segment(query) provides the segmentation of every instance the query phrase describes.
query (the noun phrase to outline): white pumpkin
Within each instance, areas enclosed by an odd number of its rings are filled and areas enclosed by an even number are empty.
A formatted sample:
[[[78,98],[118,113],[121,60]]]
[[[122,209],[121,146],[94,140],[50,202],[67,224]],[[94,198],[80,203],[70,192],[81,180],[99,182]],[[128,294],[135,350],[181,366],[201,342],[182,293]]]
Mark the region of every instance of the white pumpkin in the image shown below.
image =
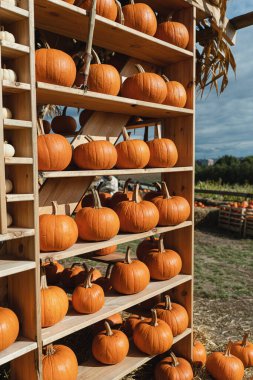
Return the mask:
[[[8,213],[7,214],[7,227],[11,226],[13,222],[12,216]]]
[[[11,69],[7,69],[4,67],[5,68],[1,68],[0,73],[0,80],[6,80],[11,82],[15,82],[17,81],[17,77],[16,73],[12,70]]]
[[[13,34],[7,31],[5,31],[3,25],[0,29],[0,41],[6,41],[10,43],[15,43],[15,38]]]
[[[15,150],[13,146],[6,141],[4,143],[4,157],[13,157],[15,153]]]
[[[13,184],[11,180],[7,179],[5,179],[5,188],[6,194],[8,194],[12,192],[13,188]]]
[[[12,113],[10,109],[3,107],[2,110],[3,119],[12,119]]]

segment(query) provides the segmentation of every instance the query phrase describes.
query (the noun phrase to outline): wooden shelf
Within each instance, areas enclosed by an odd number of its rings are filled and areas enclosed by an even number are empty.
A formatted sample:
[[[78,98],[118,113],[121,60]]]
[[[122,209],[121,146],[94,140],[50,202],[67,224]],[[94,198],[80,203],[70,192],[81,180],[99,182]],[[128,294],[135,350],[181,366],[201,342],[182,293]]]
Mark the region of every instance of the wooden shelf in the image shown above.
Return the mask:
[[[29,201],[33,201],[34,199],[34,194],[6,194],[6,201],[9,202],[16,202]]]
[[[32,158],[20,157],[7,157],[3,160],[5,160],[5,164],[7,165],[11,165],[28,164],[33,164],[33,160]]]
[[[162,66],[166,66],[171,63],[182,61],[193,57],[193,53],[140,32],[128,27],[122,25],[118,23],[97,15],[96,18],[96,25],[94,37],[94,45],[101,47]],[[36,0],[35,15],[36,24],[38,28],[42,29],[82,41],[86,41],[88,30],[89,18],[86,11],[82,9],[59,0]]]
[[[34,267],[36,266],[34,261],[18,261],[14,259],[0,259],[0,278],[29,270],[36,268]]]
[[[155,356],[149,356],[139,351],[131,342],[129,352],[127,356],[124,361],[115,365],[107,366],[102,364],[91,358],[90,360],[86,362],[79,366],[78,376],[77,380],[93,380],[99,378],[106,380],[119,380],[128,374],[146,363],[151,360]],[[173,343],[174,344],[178,342],[190,334],[191,334],[192,330],[188,328],[181,334],[174,338]]]
[[[53,257],[57,260],[64,259],[75,256],[81,255],[92,252],[99,249],[121,244],[141,239],[158,234],[176,230],[187,227],[192,226],[192,221],[186,221],[176,226],[164,227],[158,227],[150,231],[138,234],[120,234],[108,241],[98,242],[78,242],[68,249],[64,251],[58,252],[44,252],[40,253],[40,258],[45,259],[49,257]]]
[[[62,321],[51,327],[42,329],[42,339],[43,345],[45,345],[78,331],[88,326],[106,318],[109,316],[131,307],[150,298],[184,283],[192,280],[192,276],[188,275],[178,275],[172,279],[165,281],[150,282],[146,289],[138,294],[130,295],[121,295],[114,293],[110,296],[105,298],[105,305],[101,310],[94,314],[86,315],[79,314],[72,310],[67,315]]]
[[[92,110],[130,115],[143,116],[155,118],[164,118],[181,116],[193,114],[193,110],[162,105],[154,103],[141,101],[125,98],[118,96],[112,96],[88,91],[87,94],[82,90],[40,82],[37,82],[37,102],[40,104],[55,104],[56,100],[58,105],[60,105],[78,108],[84,108]]]
[[[11,5],[3,0],[0,0],[0,18],[1,22],[8,23],[9,23],[26,19],[29,17],[29,12],[26,10],[22,9],[22,8]]]
[[[32,128],[32,122],[30,121],[19,120],[13,119],[4,119],[3,123],[4,129],[14,129],[12,130],[19,129],[28,128]]]
[[[3,93],[5,94],[22,93],[26,91],[30,91],[30,84],[18,82],[12,82],[5,80],[2,81],[2,85]]]
[[[125,169],[119,170],[121,169],[103,170],[85,170],[79,171],[81,170],[71,171],[57,171],[41,172],[41,174],[44,178],[48,178],[83,177],[88,177],[108,175],[113,175],[118,176],[122,175],[145,174],[164,173],[173,172],[188,172],[193,170],[193,167],[175,167],[171,168],[158,168],[136,169]]]
[[[28,46],[23,45],[16,43],[10,43],[6,41],[0,41],[1,55],[5,58],[9,58],[13,59],[18,58],[24,55],[29,54],[30,50]]]
[[[0,352],[0,365],[2,365],[23,355],[36,349],[37,347],[37,343],[26,339],[21,337],[19,337],[17,341],[12,344],[11,346],[4,350]]]
[[[0,242],[15,239],[26,237],[34,236],[35,231],[34,230],[34,229],[25,228],[11,227],[6,230],[8,231],[7,233],[2,235],[0,233]]]

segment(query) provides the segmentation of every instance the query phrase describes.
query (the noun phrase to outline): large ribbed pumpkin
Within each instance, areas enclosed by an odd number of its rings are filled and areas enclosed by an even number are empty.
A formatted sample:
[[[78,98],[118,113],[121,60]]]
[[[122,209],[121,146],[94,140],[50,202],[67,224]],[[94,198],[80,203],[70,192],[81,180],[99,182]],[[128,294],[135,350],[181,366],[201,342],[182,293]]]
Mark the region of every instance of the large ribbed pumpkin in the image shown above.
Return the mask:
[[[42,135],[38,136],[38,169],[41,171],[61,171],[67,168],[71,161],[72,155],[72,149],[70,144],[66,138],[60,135],[56,134],[50,134],[46,135]]]
[[[186,360],[182,358],[178,358],[171,352],[169,357],[164,358],[164,359],[157,364],[155,368],[155,380],[193,380],[194,376],[192,368],[189,362]]]
[[[150,157],[150,152],[148,146],[145,141],[135,139],[131,139],[127,132],[126,128],[123,128],[122,132],[124,140],[116,145],[117,156],[117,160],[116,167],[122,169],[139,169],[144,168],[148,164]]]
[[[253,345],[252,343],[248,341],[248,334],[244,334],[242,341],[236,342],[232,344],[231,349],[231,354],[235,356],[240,359],[243,363],[245,368],[252,367],[253,367]]]
[[[122,9],[124,16],[124,25],[132,28],[149,35],[154,36],[156,32],[157,28],[157,22],[155,14],[151,8],[147,4],[143,3],[139,3],[135,4],[134,0],[130,0],[130,4],[124,6]]]
[[[19,331],[19,322],[17,317],[15,313],[10,309],[2,307],[0,307],[0,352],[2,351],[14,343],[17,338]]]
[[[122,85],[121,91],[121,95],[124,97],[143,101],[157,103],[162,104],[167,96],[167,87],[165,81],[158,74],[145,72],[142,66],[138,64],[136,66],[139,72],[130,77],[127,78]]]
[[[96,13],[101,16],[109,19],[113,21],[115,21],[116,20],[118,11],[117,6],[115,0],[97,0],[96,7]],[[92,6],[92,0],[85,0],[81,3],[80,7],[86,10],[90,11]]]
[[[71,87],[75,81],[76,73],[76,68],[75,64],[73,60],[69,55],[64,52],[60,50],[54,49],[49,49],[43,48],[35,51],[35,56],[36,78],[37,81],[64,86]]]
[[[43,351],[42,363],[43,371],[43,380],[76,380],[78,373],[78,364],[77,359],[73,351],[69,347],[62,345],[52,345],[52,344],[42,349]]]
[[[92,189],[95,203],[95,207],[85,207],[80,210],[76,215],[75,221],[78,227],[79,236],[82,240],[91,241],[101,241],[108,240],[116,236],[119,230],[120,224],[119,219],[117,215],[113,210],[106,207],[102,207],[98,194],[96,190],[93,190]]]
[[[74,220],[70,216],[64,215],[57,215],[57,202],[52,202],[53,208],[53,215],[46,214],[40,215],[39,219],[40,233],[40,247],[41,251],[48,252],[54,252],[61,251],[65,250],[69,248],[77,241],[78,235],[78,229],[76,224]]]
[[[152,201],[157,208],[159,212],[159,226],[165,226],[176,225],[181,223],[187,220],[190,215],[190,206],[188,202],[184,197],[178,196],[170,196],[166,183],[162,181],[162,191],[163,195],[155,198]]]
[[[176,303],[172,303],[168,294],[165,297],[165,302],[161,302],[155,307],[157,311],[157,315],[159,319],[163,320],[171,327],[172,333],[174,337],[184,332],[187,328],[189,323],[189,319],[188,314],[185,308],[181,305]]]
[[[116,263],[113,268],[111,273],[110,280],[113,289],[122,294],[134,294],[140,292],[146,288],[150,280],[150,276],[149,271],[146,265],[137,259],[132,261],[130,257],[131,251],[130,247],[128,247],[126,253],[125,261]]]
[[[115,165],[117,161],[117,153],[116,149],[113,144],[108,141],[102,140],[93,141],[92,139],[88,137],[89,142],[80,145],[76,147],[73,153],[73,159],[75,163],[78,167],[82,169],[99,170],[107,170],[112,169]]]
[[[189,42],[189,33],[187,29],[184,24],[178,22],[172,21],[166,21],[159,24],[158,23],[157,30],[155,36],[157,38],[177,46],[182,48],[186,48]]]
[[[163,103],[165,105],[167,105],[177,107],[181,107],[181,108],[185,107],[187,100],[187,94],[185,88],[180,82],[176,81],[170,81],[164,74],[163,77],[166,83],[167,89],[167,95]]]
[[[64,107],[62,115],[56,116],[53,119],[51,123],[51,127],[54,133],[64,134],[68,135],[69,133],[70,135],[72,134],[76,131],[77,125],[76,120],[71,116],[66,115],[67,109],[67,107]]]
[[[115,210],[119,218],[120,222],[120,229],[122,232],[135,233],[139,233],[148,231],[153,229],[157,225],[159,218],[159,214],[157,208],[151,202],[145,201],[140,200],[139,193],[139,184],[136,184],[134,189],[133,200],[131,201],[125,201],[121,202],[116,205]]]

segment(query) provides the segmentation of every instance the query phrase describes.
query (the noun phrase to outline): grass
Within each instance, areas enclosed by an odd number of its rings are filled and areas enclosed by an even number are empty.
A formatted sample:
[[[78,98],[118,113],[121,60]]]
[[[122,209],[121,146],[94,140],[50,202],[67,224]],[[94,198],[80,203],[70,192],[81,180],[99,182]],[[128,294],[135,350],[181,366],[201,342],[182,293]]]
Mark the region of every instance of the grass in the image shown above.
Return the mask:
[[[243,185],[237,184],[229,185],[231,184],[222,184],[218,182],[210,181],[206,181],[204,182],[200,181],[195,184],[196,189],[208,190],[229,191],[239,192],[244,193],[248,193],[253,194],[253,185],[247,184]],[[214,200],[227,201],[232,201],[236,200],[241,201],[245,200],[245,197],[241,197],[228,195],[217,195],[201,193],[198,193],[197,196],[199,197],[210,198]]]

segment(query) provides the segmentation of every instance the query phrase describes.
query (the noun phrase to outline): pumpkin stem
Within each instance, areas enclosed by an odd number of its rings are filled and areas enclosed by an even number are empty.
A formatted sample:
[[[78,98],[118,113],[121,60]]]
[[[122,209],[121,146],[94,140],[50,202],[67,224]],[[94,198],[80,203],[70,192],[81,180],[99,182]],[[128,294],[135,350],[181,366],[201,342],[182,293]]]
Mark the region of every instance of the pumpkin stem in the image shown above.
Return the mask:
[[[145,71],[142,65],[138,64],[135,64],[135,66],[137,69],[139,73],[145,73]]]
[[[168,77],[164,74],[162,74],[162,77],[166,83],[170,81]]]
[[[161,128],[161,124],[156,124],[155,127],[155,138],[160,139],[162,138]]]
[[[232,345],[232,341],[229,341],[225,352],[225,356],[228,357],[230,356],[230,353]]]
[[[245,333],[243,337],[242,344],[243,347],[246,347],[248,342],[247,343],[249,335],[248,333]]]
[[[53,208],[52,214],[54,215],[58,215],[58,205],[57,201],[53,201],[51,202],[52,204],[52,210]]]
[[[164,252],[165,251],[164,242],[164,234],[160,234],[159,240],[158,243],[158,248],[160,253]]]
[[[139,187],[139,183],[136,183],[134,187],[133,196],[132,200],[136,203],[140,203]]]
[[[156,309],[151,309],[152,316],[152,320],[150,324],[155,327],[158,326],[157,312]]]
[[[105,326],[106,332],[106,336],[113,336],[113,333],[109,324],[106,320],[104,324]]]
[[[122,25],[124,25],[125,21],[124,12],[123,14],[121,3],[117,0],[115,0],[116,6],[117,4],[118,14],[117,19],[116,21],[120,23]]]
[[[101,64],[101,61],[98,55],[94,49],[92,47],[92,56],[94,59],[96,64]]]
[[[160,183],[159,182],[155,182],[153,183],[157,190],[157,191],[161,191],[162,189],[162,187]]]
[[[84,261],[82,264],[82,268],[83,267],[85,272],[88,273],[89,273],[89,269],[86,263]]]
[[[144,135],[144,141],[147,142],[149,138],[149,127],[146,126],[145,128]]]
[[[96,268],[91,268],[87,275],[85,280],[84,281],[83,287],[86,288],[92,288],[92,284],[91,280],[93,275],[93,273],[95,269]]]
[[[162,184],[162,188],[163,198],[166,199],[170,199],[171,197],[168,190],[166,182],[163,181]]]
[[[41,266],[41,278],[40,289],[46,289],[48,288],[46,275],[45,266]]]
[[[122,129],[122,133],[124,140],[124,141],[128,141],[130,138],[129,134],[128,133],[126,128],[124,126]]]
[[[133,180],[130,178],[126,180],[124,186],[123,190],[123,194],[127,194],[128,190],[129,183]]]
[[[51,345],[46,346],[45,352],[46,350],[46,356],[51,356],[55,354],[55,350],[53,346],[53,344],[49,344]]]
[[[173,367],[177,367],[179,364],[178,360],[176,356],[172,351],[170,354],[170,356],[172,359],[172,365]]]
[[[127,249],[125,258],[125,262],[126,264],[130,264],[132,263],[131,256],[130,256],[132,252],[131,248],[128,246]]]
[[[76,262],[77,263],[73,263],[70,268],[71,269],[72,269],[76,266],[81,266],[81,264]]]
[[[135,4],[134,1],[135,0],[130,0],[129,3],[133,5]]]
[[[94,141],[92,137],[88,135],[85,135],[84,138],[89,142],[90,142]]]
[[[171,300],[169,295],[165,295],[165,310],[172,310],[172,307]]]
[[[68,107],[66,105],[63,109],[62,116],[66,116],[66,112]]]
[[[94,207],[95,209],[99,209],[103,207],[102,206],[100,198],[97,190],[96,189],[92,189],[92,193],[94,201]]]
[[[105,277],[106,279],[110,279],[111,272],[113,265],[111,262],[110,265],[109,263],[106,270]]]

